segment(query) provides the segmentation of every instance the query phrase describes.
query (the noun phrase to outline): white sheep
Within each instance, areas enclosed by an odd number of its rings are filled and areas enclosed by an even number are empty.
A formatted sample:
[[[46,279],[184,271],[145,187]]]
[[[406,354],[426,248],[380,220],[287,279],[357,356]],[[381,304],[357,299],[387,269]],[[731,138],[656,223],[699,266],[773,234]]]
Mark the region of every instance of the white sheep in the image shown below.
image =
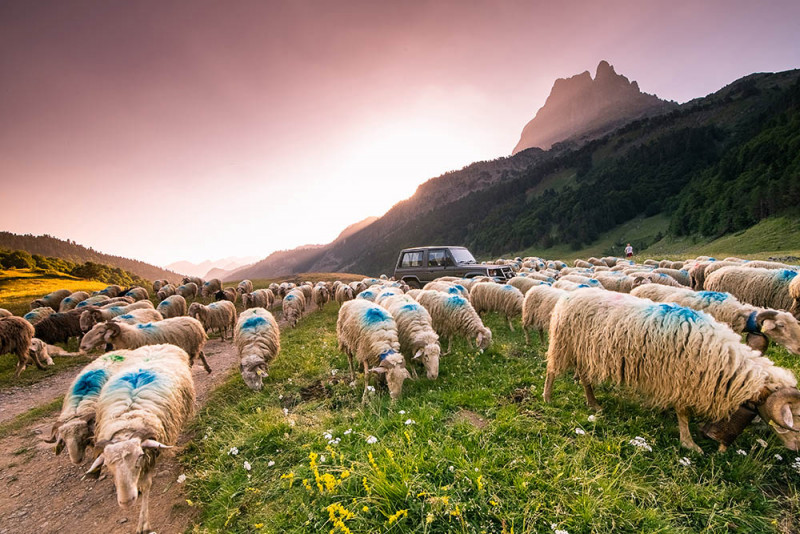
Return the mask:
[[[61,301],[58,311],[63,312],[68,311],[75,308],[78,304],[88,299],[90,295],[85,291],[78,291],[73,293],[72,293]]]
[[[348,285],[344,284],[340,284],[337,288],[335,292],[335,299],[340,305],[347,301],[354,299],[354,292],[352,288]]]
[[[162,301],[168,297],[176,294],[177,287],[172,284],[168,284],[162,287],[157,293],[157,300]]]
[[[370,373],[382,376],[386,379],[392,401],[396,400],[401,395],[403,381],[411,376],[405,366],[405,360],[401,353],[396,323],[390,314],[380,306],[363,299],[354,299],[343,304],[339,310],[337,324],[337,334],[339,349],[347,355],[350,369],[351,379],[355,380],[353,357],[363,366],[365,383],[362,401],[367,400],[369,377]]]
[[[229,331],[232,337],[237,318],[237,314],[235,306],[230,302],[226,300],[212,302],[207,306],[197,302],[193,303],[188,310],[188,315],[197,319],[201,322],[207,333],[210,333],[212,329],[218,331],[222,340],[225,340],[227,334]]]
[[[304,312],[306,305],[305,297],[302,291],[298,289],[293,289],[282,299],[282,307],[283,319],[287,321],[292,328],[294,328]]]
[[[172,295],[161,301],[158,305],[156,309],[164,319],[183,316],[187,315],[188,311],[187,303],[184,297],[180,295]]]
[[[315,304],[318,308],[322,309],[329,300],[329,291],[327,287],[323,285],[318,285],[312,288],[312,298]]]
[[[201,287],[201,296],[205,298],[213,295],[222,289],[222,283],[218,278],[214,278],[203,283]]]
[[[25,314],[23,318],[34,326],[47,317],[56,313],[50,306],[35,308]]]
[[[248,293],[253,293],[253,285],[252,281],[246,279],[239,282],[237,286],[236,291],[241,294]]]
[[[121,315],[116,316],[111,320],[133,325],[160,321],[164,318],[158,311],[151,308],[142,308],[133,310]],[[106,330],[97,326],[103,322],[98,322],[81,338],[79,350],[81,354],[85,354],[104,344],[105,342],[104,338]]]
[[[123,296],[132,297],[135,301],[139,301],[149,299],[149,293],[145,288],[137,286],[132,288],[125,292]]]
[[[800,446],[800,428],[792,430],[791,410],[787,416],[782,413],[794,403],[800,408],[800,393],[796,389],[796,379],[790,371],[777,367],[741,342],[739,336],[726,325],[717,322],[708,314],[672,304],[657,303],[627,295],[591,289],[569,293],[559,300],[551,316],[544,400],[550,402],[554,378],[571,369],[575,370],[583,385],[589,407],[600,409],[593,392],[593,385],[606,381],[621,385],[639,394],[649,404],[662,409],[673,407],[677,412],[681,445],[701,453],[688,430],[688,415],[690,411],[713,421],[725,421],[743,405],[751,402],[769,409],[761,415],[795,435]]]
[[[401,353],[412,355],[412,361],[421,361],[425,369],[428,378],[434,380],[438,378],[441,349],[439,342],[439,337],[434,330],[431,317],[427,310],[412,298],[402,294],[382,298],[380,305],[388,310],[395,321],[397,326]]]
[[[741,301],[757,306],[788,311],[793,309],[794,301],[789,292],[789,286],[792,280],[797,277],[797,271],[781,269],[749,268],[741,266],[729,266],[720,269],[706,276],[704,286],[705,290],[731,293]]]
[[[104,464],[113,475],[118,504],[125,509],[134,504],[140,494],[142,501],[137,533],[150,533],[149,514],[149,496],[158,455],[161,449],[170,448],[176,443],[182,428],[192,414],[195,392],[191,371],[186,363],[187,354],[179,348],[169,345],[159,345],[143,349],[154,357],[139,360],[119,370],[103,387],[96,404],[96,449],[102,451],[86,474],[98,474]]]
[[[78,304],[72,308],[75,309],[87,308],[91,306],[99,306],[105,303],[109,303],[111,300],[108,296],[104,295],[95,295],[88,298],[82,301],[77,303]]]
[[[506,317],[510,330],[514,331],[512,322],[512,318],[521,315],[522,311],[524,296],[520,290],[513,286],[508,284],[499,284],[491,282],[479,283],[472,286],[470,300],[476,312],[480,315],[487,311],[495,311],[500,313]]]
[[[122,315],[137,309],[154,309],[152,303],[147,299],[124,306],[113,306],[101,308],[92,308],[81,313],[80,320],[80,325],[83,332],[89,331],[96,323],[106,321],[117,316]]]
[[[630,293],[634,286],[634,279],[631,277],[621,273],[613,272],[597,272],[594,276],[602,285],[606,290],[623,293]]]
[[[800,318],[800,276],[796,276],[790,283],[788,289],[790,296],[793,300],[792,306],[789,311],[796,317]]]
[[[162,287],[170,283],[169,282],[169,281],[165,279],[161,279],[159,280],[155,280],[153,283],[153,291],[157,293],[161,288]]]
[[[242,303],[244,309],[255,308],[259,307],[268,309],[272,307],[275,297],[272,291],[268,289],[259,289],[249,293],[242,294]]]
[[[550,318],[554,307],[560,298],[569,292],[565,290],[551,287],[547,285],[534,286],[526,292],[523,303],[522,318],[522,327],[525,334],[526,344],[530,344],[529,333],[529,328],[533,327],[538,331],[540,342],[544,343],[544,333],[549,331]]]
[[[120,297],[123,289],[121,286],[114,284],[108,286],[102,290],[94,292],[93,295],[105,295],[111,298]]]
[[[51,307],[54,311],[58,311],[62,300],[70,296],[71,291],[64,289],[60,290],[48,294],[41,298],[35,300],[30,303],[30,310],[41,307]]]
[[[185,299],[193,299],[197,297],[198,291],[198,287],[196,283],[192,282],[188,282],[176,288],[176,295],[183,297]]]
[[[458,295],[452,295],[438,291],[421,290],[414,298],[424,306],[431,316],[434,329],[440,336],[448,339],[448,348],[444,355],[449,354],[452,346],[452,338],[457,335],[465,337],[471,345],[473,337],[481,352],[491,345],[492,333],[490,329],[485,327],[479,316],[468,300]]]
[[[240,371],[245,384],[254,391],[260,391],[263,386],[263,378],[268,376],[268,367],[278,354],[280,350],[280,329],[272,314],[264,308],[256,307],[244,311],[238,319],[234,333],[234,343],[237,348],[240,359]]]
[[[3,308],[2,308],[0,308],[0,318],[9,317],[14,315],[8,310]]]
[[[135,349],[143,346],[167,343],[180,347],[189,354],[189,366],[193,365],[195,358],[199,356],[206,371],[210,373],[211,369],[204,355],[203,348],[208,338],[202,324],[196,319],[189,317],[176,317],[157,322],[132,325],[113,321],[98,324],[97,327],[106,330],[103,334],[104,340],[112,345],[115,350],[124,349]]]

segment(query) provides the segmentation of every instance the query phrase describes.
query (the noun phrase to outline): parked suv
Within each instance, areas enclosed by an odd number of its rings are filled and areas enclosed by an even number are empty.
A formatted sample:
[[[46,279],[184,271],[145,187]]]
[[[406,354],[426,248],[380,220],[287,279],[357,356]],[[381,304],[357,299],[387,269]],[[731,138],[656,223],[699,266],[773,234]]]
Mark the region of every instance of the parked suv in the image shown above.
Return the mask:
[[[435,279],[444,276],[452,276],[468,278],[479,276],[488,276],[494,278],[498,281],[504,281],[511,278],[513,274],[511,267],[503,265],[493,265],[479,264],[466,248],[454,246],[427,246],[421,247],[408,248],[401,251],[394,270],[394,279],[404,281],[411,287],[418,288]]]

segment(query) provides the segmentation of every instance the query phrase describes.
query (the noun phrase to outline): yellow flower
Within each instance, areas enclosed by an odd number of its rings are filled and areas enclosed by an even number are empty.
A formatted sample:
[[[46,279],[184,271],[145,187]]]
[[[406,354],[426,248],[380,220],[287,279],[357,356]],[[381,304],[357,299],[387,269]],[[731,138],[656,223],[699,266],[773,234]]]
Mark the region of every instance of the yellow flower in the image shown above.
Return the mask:
[[[478,491],[482,491],[483,487],[481,480],[482,480],[482,475],[479,475],[476,480],[476,483]]]
[[[460,516],[461,514],[460,508],[457,504],[456,507],[456,508],[450,512],[450,515],[453,516]]]
[[[313,492],[313,488],[310,484],[308,479],[303,479],[302,482],[303,485],[307,491],[312,492]]]
[[[340,475],[340,477],[342,480],[347,478],[350,476],[350,472],[351,471],[344,469]]]
[[[493,499],[489,501],[492,506],[495,507],[499,506],[499,503]]]
[[[408,431],[404,431],[404,434],[406,439],[409,444],[411,443],[411,437]]]
[[[365,505],[362,508],[362,512],[367,512],[369,511],[369,507]]]
[[[389,524],[391,524],[397,521],[402,517],[407,517],[408,513],[407,515],[408,510],[407,509],[403,509],[396,512],[396,513],[389,516],[387,522]]]
[[[425,520],[426,524],[428,524],[432,523],[434,519],[434,515],[432,513],[428,513]]]
[[[257,523],[253,525],[255,529],[259,529],[263,528],[264,524],[262,523]]]
[[[283,480],[284,479],[289,480],[289,485],[290,489],[292,487],[295,476],[293,472],[289,472],[289,473],[284,474],[279,477]]]
[[[320,477],[321,485],[324,485],[325,489],[332,493],[334,489],[335,489],[339,482],[334,476],[328,473],[325,473]]]
[[[334,503],[325,508],[329,514],[329,519],[334,527],[330,532],[333,533],[338,529],[344,534],[351,534],[350,529],[346,526],[345,521],[352,519],[355,515],[345,508],[339,503]]]
[[[193,500],[192,502],[190,499],[186,499],[186,503],[191,507],[194,506]]]
[[[377,464],[371,451],[369,452],[368,453],[368,459],[370,464],[373,468],[374,470],[379,471],[378,465]]]
[[[362,483],[365,490],[368,495],[371,494],[371,489],[369,485],[367,483],[367,479],[365,475],[362,479]]]

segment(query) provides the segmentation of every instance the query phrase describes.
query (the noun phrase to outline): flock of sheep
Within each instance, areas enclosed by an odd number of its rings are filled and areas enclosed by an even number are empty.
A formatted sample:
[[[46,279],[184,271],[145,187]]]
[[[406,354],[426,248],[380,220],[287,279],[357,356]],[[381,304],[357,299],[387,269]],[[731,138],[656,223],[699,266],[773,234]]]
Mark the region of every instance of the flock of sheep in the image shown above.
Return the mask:
[[[113,474],[119,506],[132,506],[141,492],[142,502],[137,532],[149,532],[148,498],[158,451],[173,446],[192,411],[194,389],[191,368],[196,357],[212,372],[203,350],[209,332],[216,331],[223,340],[230,337],[239,352],[241,377],[248,387],[258,392],[280,350],[280,329],[270,310],[280,302],[283,319],[293,328],[312,301],[320,309],[333,299],[340,305],[336,327],[339,349],[347,355],[352,381],[357,367],[364,372],[364,401],[371,376],[386,384],[392,401],[401,395],[403,382],[422,368],[430,381],[438,378],[440,357],[449,353],[453,337],[460,336],[482,351],[492,344],[492,333],[480,317],[487,310],[506,316],[510,330],[519,316],[527,343],[530,329],[549,339],[544,400],[550,402],[555,378],[569,371],[582,383],[589,407],[600,409],[592,386],[605,382],[627,387],[652,406],[677,410],[681,445],[702,453],[689,434],[688,418],[691,413],[709,421],[702,429],[725,449],[758,414],[768,423],[788,449],[800,450],[800,395],[794,374],[762,356],[771,341],[800,354],[800,278],[797,267],[775,263],[701,257],[683,262],[647,261],[640,265],[616,258],[577,260],[573,266],[537,258],[496,261],[511,264],[516,276],[502,284],[490,278],[440,278],[419,290],[381,276],[354,282],[283,283],[256,290],[247,279],[234,288],[223,288],[219,280],[184,279],[180,286],[160,280],[153,285],[159,304],[153,307],[147,289],[110,286],[94,295],[57,291],[35,301],[23,319],[0,309],[0,353],[17,353],[17,376],[31,363],[43,368],[58,344],[78,336],[81,353],[104,352],[79,372],[65,395],[62,410],[49,439],[58,453],[66,449],[72,462],[80,465],[89,446],[97,455],[87,475],[97,475],[103,465]],[[440,340],[447,338],[449,348],[442,354]],[[207,305],[191,299],[216,298]],[[235,304],[240,298],[244,311],[238,314]]]

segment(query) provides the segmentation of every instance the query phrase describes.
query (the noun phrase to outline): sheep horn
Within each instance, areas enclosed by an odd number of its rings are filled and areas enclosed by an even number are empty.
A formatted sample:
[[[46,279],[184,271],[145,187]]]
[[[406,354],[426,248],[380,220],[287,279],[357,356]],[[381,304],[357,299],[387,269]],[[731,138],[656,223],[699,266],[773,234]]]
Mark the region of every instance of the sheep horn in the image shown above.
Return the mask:
[[[54,424],[51,430],[51,435],[49,439],[43,440],[46,443],[51,444],[56,442],[57,440],[57,432],[59,428],[56,424]]]
[[[784,428],[791,430],[798,430],[794,428],[794,419],[791,408],[795,404],[800,405],[800,391],[795,388],[782,388],[771,394],[766,400],[764,404],[764,409],[768,417],[776,424]]]
[[[59,438],[56,443],[56,445],[54,449],[56,455],[60,455],[60,454],[63,450],[65,446],[66,445],[64,440]]]
[[[102,466],[104,462],[104,458],[101,453],[95,460],[88,471],[87,471],[84,476],[100,475],[99,474]]]
[[[422,356],[423,352],[423,350],[421,349],[417,351],[413,357],[414,360],[418,359]]]
[[[766,309],[768,310],[763,310],[759,312],[756,316],[756,322],[760,328],[766,320],[775,320],[779,314],[776,310]]]
[[[153,439],[145,439],[141,444],[141,448],[148,448],[167,449],[174,448],[171,446],[165,445]]]

